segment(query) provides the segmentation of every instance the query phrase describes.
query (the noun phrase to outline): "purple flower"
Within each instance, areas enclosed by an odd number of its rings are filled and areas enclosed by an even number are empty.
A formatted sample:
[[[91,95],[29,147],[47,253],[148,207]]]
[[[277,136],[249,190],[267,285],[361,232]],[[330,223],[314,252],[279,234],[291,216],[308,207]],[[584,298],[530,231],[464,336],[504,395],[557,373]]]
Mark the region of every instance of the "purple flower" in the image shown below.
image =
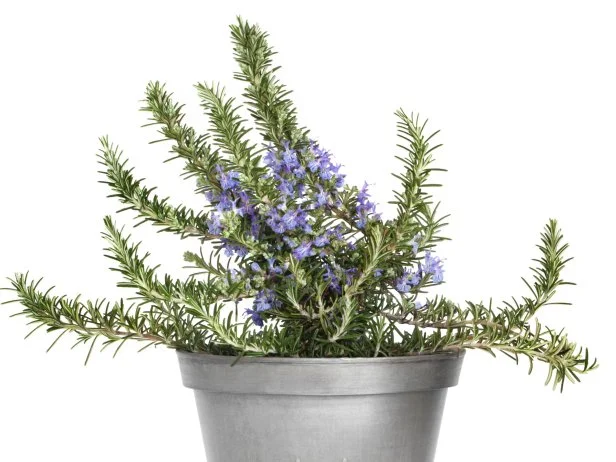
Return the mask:
[[[239,191],[237,195],[243,205],[249,205],[250,203],[250,198],[247,192],[245,191]]]
[[[368,221],[368,217],[364,215],[360,215],[357,221],[356,222],[357,227],[361,229],[365,228],[366,225]]]
[[[295,168],[295,170],[293,172],[294,174],[297,178],[301,179],[305,178],[306,174],[306,171],[304,167],[300,165],[299,167]]]
[[[334,228],[329,228],[326,232],[327,236],[336,240],[342,241],[345,239],[344,238],[341,231],[341,226],[339,225]]]
[[[209,218],[206,222],[208,229],[208,233],[215,235],[221,235],[223,228],[221,221],[221,216],[216,213],[211,213]]]
[[[346,270],[345,269],[346,281],[346,285],[351,285],[353,279],[355,275],[356,273],[357,275],[358,269],[356,268],[351,268]]]
[[[268,310],[272,308],[272,306],[268,298],[267,298],[263,296],[260,296],[255,299],[254,305],[256,309],[256,311],[260,312]]]
[[[213,191],[206,191],[205,194],[206,199],[210,202],[217,202],[219,199],[219,194]]]
[[[313,159],[308,162],[308,169],[313,173],[317,171],[320,167],[320,163],[317,159]]]
[[[245,310],[245,314],[251,316],[252,322],[256,325],[263,328],[264,322],[259,312],[253,309],[249,308]]]
[[[224,248],[226,257],[231,257],[235,255],[241,257],[245,257],[248,253],[248,249],[240,245],[232,243],[224,238],[222,246]]]
[[[329,200],[329,195],[320,185],[319,187],[319,191],[316,196],[316,203],[318,207],[322,207],[328,204]]]
[[[252,270],[256,272],[260,272],[262,271],[260,265],[256,262],[252,262],[250,266]]]
[[[336,292],[341,293],[341,289],[339,279],[330,265],[326,264],[325,267],[325,273],[323,277],[326,282],[329,282],[329,286]]]
[[[305,258],[314,254],[314,250],[312,248],[312,244],[309,242],[305,241],[298,245],[292,252],[295,257],[299,260],[301,260]]]
[[[240,184],[237,180],[240,176],[238,172],[230,171],[232,172],[225,172],[221,166],[217,164],[216,169],[217,173],[217,177],[223,190],[228,190],[236,188]]]
[[[286,229],[284,225],[281,221],[272,219],[267,219],[267,223],[270,227],[275,233],[280,234],[284,233]]]
[[[264,161],[267,166],[271,168],[274,172],[278,173],[281,171],[282,165],[277,152],[274,148],[270,145],[266,154],[264,157]]]
[[[367,182],[364,182],[364,184],[360,190],[357,197],[357,201],[360,203],[365,203],[371,195],[368,192],[368,186]]]
[[[288,231],[291,231],[298,227],[299,224],[298,219],[298,214],[297,210],[289,210],[283,215],[281,220],[285,227]]]
[[[333,178],[334,176],[334,172],[329,168],[323,167],[323,165],[319,177],[323,180],[329,180]]]
[[[267,260],[270,274],[282,274],[284,270],[283,269],[283,268],[278,265],[276,265],[276,259],[273,257],[267,258]]]
[[[289,172],[296,168],[300,167],[300,164],[298,160],[296,151],[288,148],[283,152],[282,160],[285,168]]]
[[[218,199],[219,201],[216,207],[219,212],[222,212],[232,210],[235,206],[236,200],[233,200],[228,194],[224,193],[220,195]]]
[[[280,179],[279,183],[277,187],[280,192],[284,195],[292,198],[295,197],[295,182],[284,179]]]
[[[244,207],[238,207],[237,204],[237,198],[233,203],[233,204],[230,210],[232,213],[242,217],[245,215]]]
[[[375,214],[376,209],[376,205],[369,200],[370,195],[368,192],[368,184],[364,183],[363,187],[362,187],[357,196],[357,202],[356,209],[357,217],[356,224],[361,230],[365,227],[369,220],[374,219],[379,219],[381,215]]]
[[[241,205],[241,212],[237,213],[241,216],[248,216],[253,217],[255,214],[255,210],[254,206],[250,202],[250,198],[247,192],[243,191],[238,191],[237,196]]]
[[[412,287],[409,280],[406,278],[401,277],[401,278],[396,279],[395,284],[396,289],[400,292],[403,293],[408,293],[411,289]]]
[[[284,224],[282,221],[280,216],[275,209],[270,209],[267,214],[269,218],[265,221],[276,234],[283,234],[286,229]]]
[[[253,310],[259,313],[278,307],[279,303],[276,298],[274,291],[270,289],[265,289],[258,292],[254,300],[253,305]]]
[[[258,238],[261,230],[260,224],[257,218],[253,215],[251,218],[251,233],[252,237],[257,238]]]
[[[337,175],[336,176],[335,187],[339,189],[343,187],[345,183],[345,176],[347,176],[343,174],[339,174]]]
[[[424,264],[422,268],[425,273],[432,275],[432,279],[434,283],[439,283],[443,281],[443,273],[442,262],[439,257],[433,257],[430,251],[426,251],[424,260]]]
[[[313,243],[315,247],[323,247],[329,244],[329,239],[324,235],[319,235],[314,239]]]
[[[374,277],[379,278],[377,277],[381,277],[383,273],[382,270],[377,268],[378,269],[374,270]]]
[[[298,207],[296,211],[297,213],[297,221],[299,226],[305,226],[307,223],[309,218],[307,213],[300,207]]]
[[[395,280],[395,286],[398,291],[402,293],[407,293],[414,287],[418,285],[420,281],[420,276],[416,273],[412,273],[408,270],[404,270],[403,275]]]

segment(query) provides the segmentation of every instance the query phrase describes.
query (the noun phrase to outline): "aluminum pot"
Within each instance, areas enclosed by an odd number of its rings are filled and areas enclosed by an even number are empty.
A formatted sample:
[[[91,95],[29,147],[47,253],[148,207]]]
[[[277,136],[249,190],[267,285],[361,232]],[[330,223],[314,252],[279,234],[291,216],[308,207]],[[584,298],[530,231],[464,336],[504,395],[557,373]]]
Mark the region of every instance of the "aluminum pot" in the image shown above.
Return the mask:
[[[238,358],[177,351],[183,384],[194,391],[208,462],[433,462],[447,390],[457,384],[464,355],[464,351],[388,358],[296,358],[246,357],[231,365]]]

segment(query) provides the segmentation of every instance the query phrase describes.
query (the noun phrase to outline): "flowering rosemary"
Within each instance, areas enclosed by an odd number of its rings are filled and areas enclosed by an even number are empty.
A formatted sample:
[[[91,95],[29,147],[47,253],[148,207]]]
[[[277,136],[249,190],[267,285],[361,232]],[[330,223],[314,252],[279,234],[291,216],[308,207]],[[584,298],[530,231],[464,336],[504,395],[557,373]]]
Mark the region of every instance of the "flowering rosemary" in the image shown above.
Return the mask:
[[[203,210],[195,211],[153,194],[152,189],[135,178],[118,148],[102,137],[99,157],[105,182],[119,201],[141,219],[172,233],[197,239],[198,252],[186,252],[184,258],[198,271],[185,281],[159,274],[109,216],[104,219],[106,250],[123,279],[118,285],[135,290],[141,302],[130,306],[123,302],[92,301],[53,295],[26,274],[17,274],[10,280],[23,314],[50,331],[73,332],[92,349],[98,338],[103,338],[103,349],[116,342],[120,348],[128,338],[185,350],[230,355],[267,355],[308,357],[367,356],[394,356],[470,348],[501,352],[516,360],[522,356],[548,365],[548,380],[557,385],[595,368],[586,349],[579,348],[565,336],[532,320],[539,308],[550,303],[556,287],[565,284],[560,275],[565,263],[563,237],[555,221],[550,220],[541,236],[541,257],[528,286],[531,294],[505,303],[498,309],[469,301],[463,307],[439,296],[425,299],[426,289],[444,282],[444,266],[434,249],[443,238],[444,217],[438,217],[430,193],[434,145],[419,117],[396,111],[403,151],[401,172],[394,176],[402,183],[392,202],[398,210],[394,218],[383,219],[371,197],[368,184],[349,185],[336,159],[297,123],[296,112],[286,87],[275,77],[266,33],[240,19],[231,28],[235,57],[241,70],[235,76],[246,84],[245,96],[249,112],[263,139],[254,145],[233,101],[219,85],[196,84],[203,108],[210,121],[209,135],[200,135],[184,122],[182,108],[160,82],[148,84],[144,107],[163,139],[171,142],[172,157],[184,160],[185,176],[196,179],[196,192],[206,201]],[[215,244],[212,253],[205,257],[202,245],[208,242]]]

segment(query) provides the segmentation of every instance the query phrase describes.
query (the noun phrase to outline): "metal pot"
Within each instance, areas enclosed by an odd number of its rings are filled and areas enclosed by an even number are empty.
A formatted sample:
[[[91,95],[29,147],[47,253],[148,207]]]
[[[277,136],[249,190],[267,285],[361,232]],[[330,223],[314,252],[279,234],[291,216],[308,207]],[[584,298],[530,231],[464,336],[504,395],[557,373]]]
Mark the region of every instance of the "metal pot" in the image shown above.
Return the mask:
[[[457,384],[464,355],[464,351],[388,358],[298,358],[246,357],[231,365],[238,358],[177,351],[184,385],[194,390],[208,462],[433,462],[447,390]]]

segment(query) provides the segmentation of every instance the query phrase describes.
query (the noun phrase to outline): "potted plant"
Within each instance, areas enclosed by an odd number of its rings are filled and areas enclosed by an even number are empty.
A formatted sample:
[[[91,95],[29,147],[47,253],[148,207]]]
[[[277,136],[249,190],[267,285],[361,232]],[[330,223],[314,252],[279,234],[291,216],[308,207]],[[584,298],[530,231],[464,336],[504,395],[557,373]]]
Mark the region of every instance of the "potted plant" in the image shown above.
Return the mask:
[[[160,274],[110,217],[104,217],[106,251],[123,279],[118,285],[136,290],[139,303],[90,301],[51,294],[27,274],[16,273],[9,288],[33,325],[60,333],[52,345],[69,332],[77,335],[77,343],[89,344],[86,363],[99,338],[103,349],[114,344],[116,353],[128,339],[176,348],[184,385],[194,389],[208,462],[248,461],[409,461],[424,462],[433,460],[447,388],[456,385],[466,348],[502,353],[516,361],[526,356],[532,372],[535,361],[547,363],[547,382],[560,387],[597,367],[586,351],[570,341],[565,334],[539,324],[534,315],[551,301],[557,287],[568,283],[561,279],[567,245],[555,220],[550,220],[544,229],[527,296],[504,302],[500,308],[469,302],[461,306],[441,296],[429,296],[425,290],[444,282],[443,262],[435,253],[445,223],[429,193],[433,168],[434,138],[419,117],[397,110],[401,154],[400,190],[393,194],[396,216],[386,219],[378,213],[367,186],[348,185],[339,163],[299,124],[287,89],[276,77],[266,33],[239,18],[230,28],[239,71],[234,77],[246,83],[246,104],[262,139],[253,144],[235,101],[218,85],[196,84],[202,105],[210,121],[210,135],[201,135],[185,123],[182,108],[160,82],[149,83],[143,106],[165,140],[172,142],[173,157],[184,161],[185,175],[196,180],[196,192],[205,199],[204,210],[195,211],[160,197],[134,176],[118,148],[102,137],[99,156],[105,183],[128,211],[168,232],[196,239],[196,250],[183,255],[195,272],[186,281]]]

